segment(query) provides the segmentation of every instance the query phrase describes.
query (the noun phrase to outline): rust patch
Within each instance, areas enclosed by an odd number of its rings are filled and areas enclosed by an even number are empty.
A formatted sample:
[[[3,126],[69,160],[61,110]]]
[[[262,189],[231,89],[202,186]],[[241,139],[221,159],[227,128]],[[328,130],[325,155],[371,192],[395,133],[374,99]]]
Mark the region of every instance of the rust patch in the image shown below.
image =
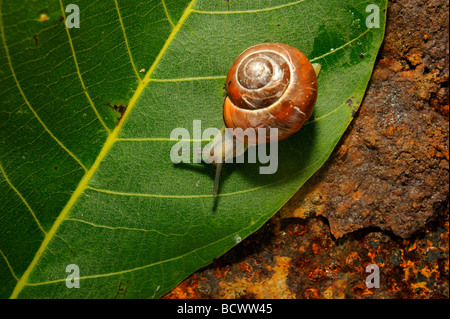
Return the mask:
[[[233,282],[219,282],[219,286],[222,292],[222,298],[249,298],[266,299],[270,298],[285,299],[295,298],[295,295],[288,289],[286,282],[289,271],[291,258],[285,257],[277,256],[273,265],[269,265],[268,270],[272,272],[271,276],[266,278],[265,276],[262,277],[258,276],[258,272],[250,272],[245,267],[243,273],[250,275],[235,279],[237,280]],[[253,285],[254,280],[260,283],[257,285]]]
[[[449,269],[448,250],[448,218],[434,222],[407,240],[377,229],[368,229],[356,231],[337,240],[331,234],[325,218],[317,217],[304,219],[296,218],[281,218],[278,213],[270,221],[254,234],[209,266],[194,274],[163,298],[299,298],[303,299],[354,298],[448,298],[448,273]],[[367,275],[365,269],[370,264],[376,264],[380,270],[380,288],[368,288],[365,283]]]

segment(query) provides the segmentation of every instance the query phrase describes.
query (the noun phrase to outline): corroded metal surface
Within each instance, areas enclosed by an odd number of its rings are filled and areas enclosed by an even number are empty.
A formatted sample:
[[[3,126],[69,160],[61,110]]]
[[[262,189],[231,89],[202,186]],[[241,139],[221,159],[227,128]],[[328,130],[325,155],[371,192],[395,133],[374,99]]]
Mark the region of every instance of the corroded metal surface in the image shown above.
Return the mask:
[[[386,34],[365,98],[353,122],[327,162],[274,217],[259,230],[212,264],[194,274],[169,293],[164,298],[448,298],[449,257],[448,252],[449,165],[448,86],[449,61],[448,26],[448,1],[391,0],[389,4]],[[380,270],[380,288],[367,288],[365,267],[370,264],[376,264]]]
[[[374,226],[389,230],[402,237],[406,238],[425,225],[438,209],[446,206],[448,202],[449,158],[448,144],[449,132],[448,121],[448,15],[448,1],[445,9],[445,1],[399,1],[390,4],[385,42],[360,111],[336,150],[333,157],[307,186],[314,188],[313,197],[305,196],[305,188],[296,199],[305,198],[311,202],[315,198],[319,198],[317,211],[329,220],[332,233],[337,237],[360,228]],[[433,24],[439,22],[441,28]]]
[[[438,222],[432,223],[409,239],[404,239],[385,232],[369,230],[359,230],[336,240],[330,233],[329,226],[324,218],[300,219],[296,218],[282,219],[277,215],[255,234],[209,266],[193,275],[168,294],[165,298],[350,298],[448,298],[448,219],[443,218]],[[366,268],[369,264],[376,264],[380,270],[380,288],[368,288],[365,283],[367,277]]]

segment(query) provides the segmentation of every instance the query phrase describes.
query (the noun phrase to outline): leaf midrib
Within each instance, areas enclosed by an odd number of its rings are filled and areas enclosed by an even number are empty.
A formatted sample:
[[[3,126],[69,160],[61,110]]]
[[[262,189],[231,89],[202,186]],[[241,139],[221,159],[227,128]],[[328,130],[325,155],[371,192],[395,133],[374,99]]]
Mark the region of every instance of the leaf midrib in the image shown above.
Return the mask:
[[[12,299],[16,299],[24,287],[31,273],[61,224],[64,220],[70,210],[87,187],[89,182],[94,174],[98,169],[101,163],[112,147],[117,142],[119,132],[139,97],[150,81],[149,79],[170,45],[186,19],[191,13],[196,0],[191,0],[180,19],[173,29],[161,50],[150,68],[146,74],[143,80],[139,81],[138,87],[133,95],[121,120],[108,137],[94,163],[83,177],[66,205],[58,216],[49,232],[46,235],[41,245],[30,264],[16,285],[10,297]]]

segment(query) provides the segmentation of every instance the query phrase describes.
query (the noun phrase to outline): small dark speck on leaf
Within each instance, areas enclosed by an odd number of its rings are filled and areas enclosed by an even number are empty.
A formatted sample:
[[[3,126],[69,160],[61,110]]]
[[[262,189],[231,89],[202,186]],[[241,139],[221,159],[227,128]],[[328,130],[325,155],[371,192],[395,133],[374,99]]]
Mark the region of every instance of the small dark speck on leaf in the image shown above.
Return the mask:
[[[350,107],[353,107],[353,101],[351,98],[346,100],[346,104]]]
[[[121,114],[120,119],[119,117],[117,125],[118,124],[122,118],[127,108],[127,105],[117,104],[110,105],[112,104],[108,102],[109,103],[105,103],[104,105],[111,108],[112,109]]]
[[[347,99],[345,103],[351,108],[352,108],[351,112],[351,116],[354,117],[355,117],[356,113],[358,108],[357,107],[359,103],[358,101],[353,101],[354,97],[350,97],[352,98]]]
[[[35,42],[35,45],[38,45],[38,39],[36,33],[35,36],[34,34],[32,38],[34,39]]]
[[[59,22],[60,22],[64,21],[64,17],[65,16],[61,15],[59,17]]]
[[[282,24],[277,24],[277,27],[280,27],[281,25]]]
[[[360,53],[359,56],[360,58],[364,58],[366,56],[362,53]]]
[[[55,171],[58,170],[58,166],[55,166],[54,169]]]
[[[113,287],[117,287],[116,293],[114,297],[114,298],[118,298],[119,295],[123,295],[123,297],[125,297],[127,292],[128,286],[128,280],[123,282],[124,281],[120,280],[119,285]]]

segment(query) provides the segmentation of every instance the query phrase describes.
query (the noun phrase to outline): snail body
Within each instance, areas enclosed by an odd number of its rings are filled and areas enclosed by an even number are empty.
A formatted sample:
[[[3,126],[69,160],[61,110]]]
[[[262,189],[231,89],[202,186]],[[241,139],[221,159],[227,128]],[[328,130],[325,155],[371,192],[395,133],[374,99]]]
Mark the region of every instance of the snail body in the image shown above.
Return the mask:
[[[249,145],[261,144],[284,139],[298,131],[311,115],[317,98],[317,76],[320,70],[320,64],[311,64],[307,57],[297,49],[281,43],[265,43],[250,47],[239,55],[231,66],[227,76],[225,85],[226,95],[223,108],[224,126],[208,147],[203,150],[206,161],[216,164],[216,172],[213,195],[217,195],[217,192],[222,165],[232,157],[238,156],[245,152]],[[246,128],[255,130],[265,128],[265,134],[245,134]],[[272,135],[271,127],[277,129],[276,137]]]

